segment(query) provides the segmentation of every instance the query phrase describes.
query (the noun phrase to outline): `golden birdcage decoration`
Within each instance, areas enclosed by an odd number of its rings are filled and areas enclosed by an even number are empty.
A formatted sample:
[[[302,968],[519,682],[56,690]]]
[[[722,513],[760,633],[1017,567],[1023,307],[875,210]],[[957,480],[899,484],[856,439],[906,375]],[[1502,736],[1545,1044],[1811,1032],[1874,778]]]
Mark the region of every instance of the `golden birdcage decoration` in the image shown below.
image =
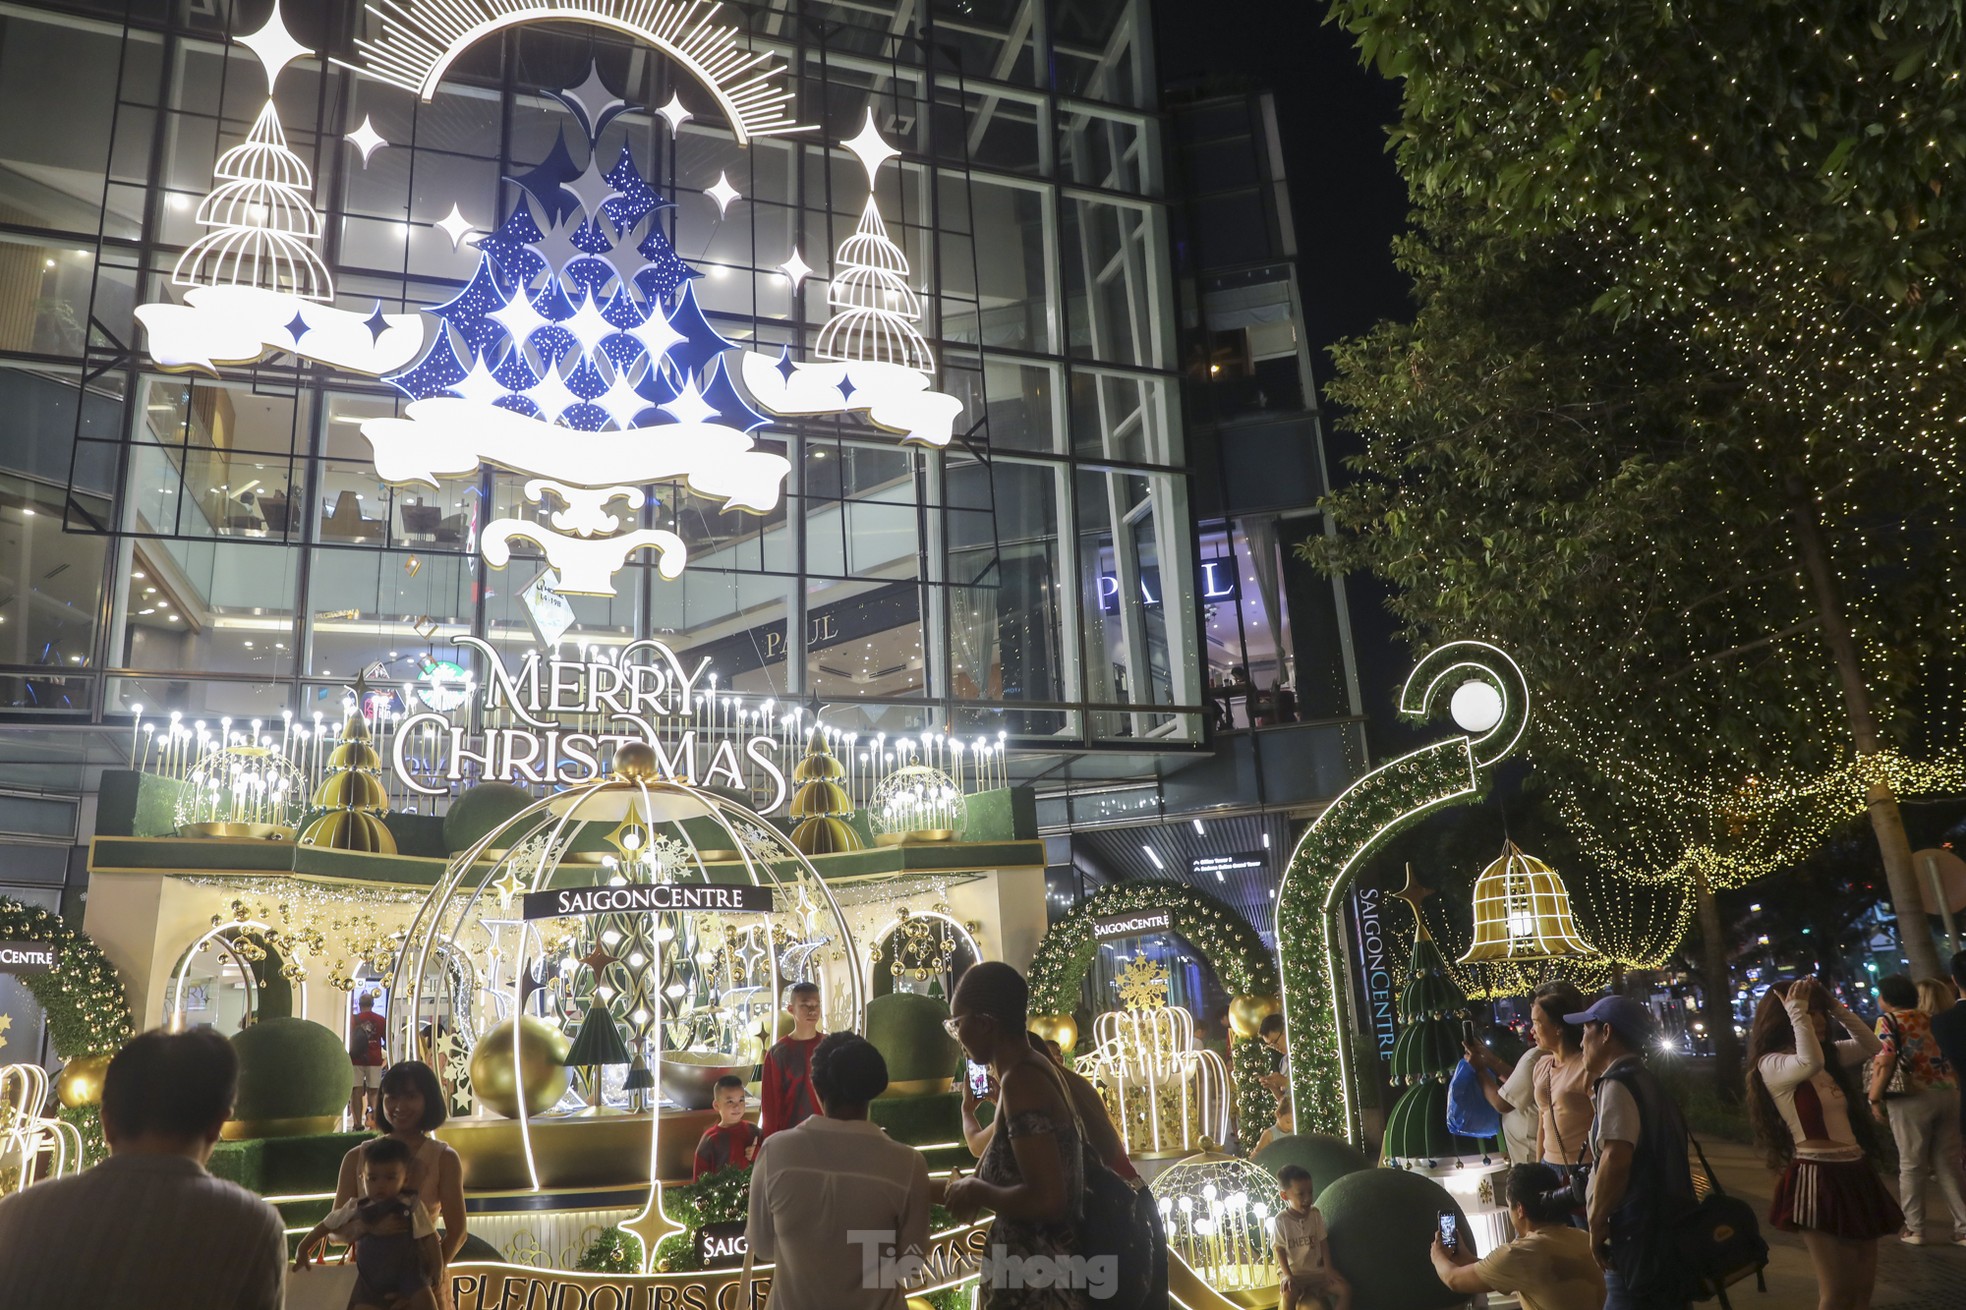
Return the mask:
[[[1456,962],[1461,965],[1503,962],[1523,962],[1595,956],[1601,953],[1582,938],[1573,918],[1568,891],[1560,876],[1546,863],[1521,851],[1512,841],[1508,841],[1501,856],[1481,873],[1473,887],[1474,937],[1471,948]]]

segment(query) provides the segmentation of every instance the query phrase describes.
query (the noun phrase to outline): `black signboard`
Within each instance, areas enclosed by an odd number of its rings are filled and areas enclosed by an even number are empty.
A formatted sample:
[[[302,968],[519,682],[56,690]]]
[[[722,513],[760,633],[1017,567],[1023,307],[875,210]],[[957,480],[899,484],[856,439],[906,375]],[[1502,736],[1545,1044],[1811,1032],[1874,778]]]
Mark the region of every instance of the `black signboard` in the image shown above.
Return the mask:
[[[745,1221],[737,1220],[705,1224],[694,1232],[694,1250],[699,1266],[707,1269],[740,1267],[748,1250]]]
[[[662,883],[556,889],[527,893],[522,900],[525,920],[618,913],[677,912],[770,913],[775,907],[772,888],[754,885]]]
[[[1190,862],[1191,873],[1195,877],[1213,876],[1217,881],[1225,881],[1228,874],[1237,872],[1264,871],[1268,863],[1264,851],[1255,851],[1223,855],[1206,856],[1193,858]]]
[[[0,941],[0,974],[26,975],[52,972],[59,964],[58,949],[50,944],[32,941]]]
[[[1172,931],[1172,912],[1164,910],[1149,910],[1129,914],[1109,915],[1093,920],[1094,938],[1099,941],[1157,932]]]

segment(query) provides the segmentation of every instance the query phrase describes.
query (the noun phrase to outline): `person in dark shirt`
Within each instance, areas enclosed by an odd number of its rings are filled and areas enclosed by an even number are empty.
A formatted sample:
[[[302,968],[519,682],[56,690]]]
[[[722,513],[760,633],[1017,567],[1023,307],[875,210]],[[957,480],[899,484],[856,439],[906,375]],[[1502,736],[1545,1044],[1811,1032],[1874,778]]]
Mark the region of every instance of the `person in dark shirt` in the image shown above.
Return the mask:
[[[786,1011],[793,1021],[793,1033],[775,1043],[766,1054],[762,1076],[761,1099],[761,1133],[764,1138],[798,1125],[807,1118],[819,1113],[819,1103],[811,1081],[811,1059],[823,1035],[820,1029],[822,1010],[820,991],[815,983],[804,981],[792,984],[786,995]]]
[[[692,1182],[700,1181],[708,1175],[739,1165],[747,1166],[753,1163],[761,1133],[757,1126],[746,1120],[746,1097],[743,1080],[735,1075],[726,1075],[715,1084],[713,1104],[720,1120],[704,1132],[696,1149]]]
[[[1931,1017],[1930,1024],[1931,1033],[1942,1055],[1954,1070],[1966,1077],[1966,950],[1953,955],[1950,965],[1953,985],[1960,999],[1951,1009]],[[1966,1132],[1966,1096],[1962,1096],[1961,1114],[1962,1132]],[[1966,1170],[1966,1149],[1962,1149],[1961,1167]]]

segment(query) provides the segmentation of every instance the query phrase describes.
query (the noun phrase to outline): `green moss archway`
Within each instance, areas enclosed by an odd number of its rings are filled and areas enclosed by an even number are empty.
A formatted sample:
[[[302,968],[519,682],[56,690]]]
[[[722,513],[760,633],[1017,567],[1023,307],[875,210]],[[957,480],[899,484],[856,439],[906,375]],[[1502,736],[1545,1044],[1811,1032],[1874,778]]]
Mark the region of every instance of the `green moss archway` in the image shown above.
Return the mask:
[[[1108,916],[1149,911],[1167,911],[1173,931],[1186,939],[1204,956],[1232,995],[1275,996],[1279,985],[1278,965],[1258,933],[1229,905],[1191,886],[1160,880],[1114,883],[1084,900],[1046,932],[1029,971],[1031,1012],[1068,1015],[1076,1008],[1082,983],[1097,950],[1094,921]],[[1239,1135],[1250,1146],[1273,1119],[1274,1098],[1257,1081],[1270,1071],[1266,1049],[1258,1039],[1230,1036],[1230,1067],[1234,1083]]]
[[[69,927],[60,916],[42,908],[0,896],[0,940],[42,942],[57,948],[59,964],[47,973],[22,975],[21,980],[46,1014],[50,1038],[57,1054],[65,1060],[113,1053],[134,1035],[134,1024],[124,988],[117,971],[90,937]]]

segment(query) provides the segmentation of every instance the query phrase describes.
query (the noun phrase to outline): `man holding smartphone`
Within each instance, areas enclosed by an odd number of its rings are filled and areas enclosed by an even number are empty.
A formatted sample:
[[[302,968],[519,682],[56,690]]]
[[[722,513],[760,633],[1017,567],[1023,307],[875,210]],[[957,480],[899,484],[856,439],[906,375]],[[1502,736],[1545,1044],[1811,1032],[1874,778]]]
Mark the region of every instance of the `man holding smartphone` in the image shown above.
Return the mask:
[[[1523,1310],[1597,1310],[1604,1304],[1605,1282],[1585,1233],[1569,1225],[1570,1208],[1559,1175],[1548,1165],[1533,1163],[1512,1167],[1507,1181],[1507,1201],[1518,1238],[1478,1259],[1465,1240],[1446,1240],[1457,1216],[1445,1211],[1430,1255],[1437,1276],[1451,1290],[1465,1295],[1494,1292],[1517,1294]]]

